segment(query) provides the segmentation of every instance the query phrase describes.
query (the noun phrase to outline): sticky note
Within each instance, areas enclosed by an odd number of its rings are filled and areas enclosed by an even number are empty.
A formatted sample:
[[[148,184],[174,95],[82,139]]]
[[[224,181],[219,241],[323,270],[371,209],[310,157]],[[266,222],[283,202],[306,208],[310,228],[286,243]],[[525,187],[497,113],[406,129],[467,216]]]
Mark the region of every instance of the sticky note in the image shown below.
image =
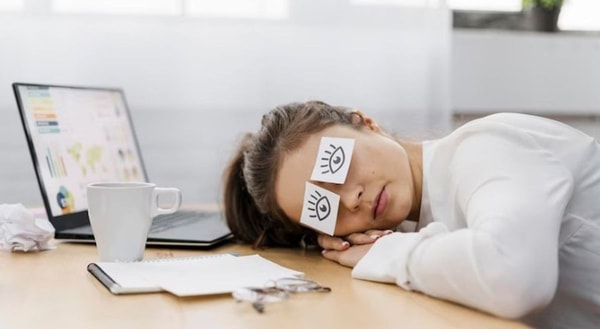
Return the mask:
[[[354,146],[354,139],[329,137],[322,137],[311,177],[311,180],[316,181],[343,184],[347,176]]]
[[[339,206],[340,196],[332,192],[308,182],[306,182],[303,206],[301,216],[300,223],[317,230],[326,234],[333,235],[336,225]]]

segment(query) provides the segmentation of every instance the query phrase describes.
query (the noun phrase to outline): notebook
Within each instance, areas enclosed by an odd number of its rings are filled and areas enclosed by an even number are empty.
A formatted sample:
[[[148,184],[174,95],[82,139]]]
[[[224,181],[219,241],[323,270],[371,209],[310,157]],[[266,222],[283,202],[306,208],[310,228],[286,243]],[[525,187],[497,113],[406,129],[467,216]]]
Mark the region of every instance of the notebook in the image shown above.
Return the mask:
[[[270,281],[288,277],[303,277],[304,273],[281,266],[256,254],[247,256],[235,256],[231,254],[218,254],[208,256],[181,258],[173,258],[150,260],[138,262],[106,262],[90,263],[86,269],[93,275],[113,294],[148,293],[165,291],[181,297],[189,296],[228,293],[238,288],[249,287],[261,287]]]
[[[94,242],[87,211],[86,185],[98,181],[149,181],[147,176],[124,93],[121,89],[33,84],[25,83],[14,83],[13,88],[47,216],[55,228],[55,238],[69,241]],[[212,247],[230,239],[232,235],[225,222],[221,211],[180,211],[171,215],[161,215],[155,218],[147,241],[147,245],[206,247]]]

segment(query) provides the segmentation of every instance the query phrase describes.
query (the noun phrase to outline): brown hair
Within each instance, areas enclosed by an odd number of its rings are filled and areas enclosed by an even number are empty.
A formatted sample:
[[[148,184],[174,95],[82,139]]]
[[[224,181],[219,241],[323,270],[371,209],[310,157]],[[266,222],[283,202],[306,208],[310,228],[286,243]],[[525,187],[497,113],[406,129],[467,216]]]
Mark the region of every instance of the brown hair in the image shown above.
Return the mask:
[[[276,202],[274,186],[281,160],[283,155],[300,147],[308,135],[318,132],[333,125],[338,124],[357,127],[364,124],[362,117],[348,108],[330,105],[319,101],[311,101],[304,103],[292,103],[280,106],[263,115],[260,130],[253,134],[246,134],[224,173],[224,210],[227,223],[233,234],[242,243],[252,243],[254,247],[275,246],[295,247],[307,242],[315,243],[317,233],[292,221],[283,211]]]

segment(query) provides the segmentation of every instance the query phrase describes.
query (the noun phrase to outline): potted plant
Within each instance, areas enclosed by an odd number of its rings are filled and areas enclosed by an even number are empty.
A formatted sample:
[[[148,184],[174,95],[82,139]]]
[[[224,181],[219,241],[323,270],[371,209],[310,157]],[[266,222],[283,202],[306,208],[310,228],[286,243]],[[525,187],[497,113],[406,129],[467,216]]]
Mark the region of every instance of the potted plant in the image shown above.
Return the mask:
[[[557,23],[561,8],[563,4],[564,0],[522,0],[522,7],[526,13],[525,15],[526,21],[531,29],[539,31],[554,32],[558,31],[558,27]]]

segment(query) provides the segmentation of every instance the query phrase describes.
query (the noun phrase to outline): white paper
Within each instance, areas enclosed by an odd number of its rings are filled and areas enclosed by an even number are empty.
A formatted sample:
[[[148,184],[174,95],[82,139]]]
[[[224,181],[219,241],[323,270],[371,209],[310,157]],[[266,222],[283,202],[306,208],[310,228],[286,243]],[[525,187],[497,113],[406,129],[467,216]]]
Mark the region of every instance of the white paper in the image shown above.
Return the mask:
[[[50,242],[54,235],[55,229],[48,220],[44,218],[35,218],[32,212],[20,204],[0,204],[0,249],[12,251],[25,251],[23,252],[53,249],[55,248]]]
[[[337,220],[337,215],[339,207],[340,196],[323,188],[317,186],[306,181],[304,199],[300,222],[307,226],[315,229],[326,234],[333,235]]]
[[[261,287],[271,281],[287,277],[303,277],[304,273],[282,266],[258,255],[236,256],[229,254],[219,254],[197,257],[148,260],[137,262],[100,262],[95,264],[119,286],[112,292],[120,294],[146,292],[167,291],[178,296],[188,296],[229,293],[239,288],[246,287]]]
[[[311,180],[315,181],[335,183],[340,184],[344,184],[348,172],[353,151],[354,143],[354,139],[329,137],[322,137],[311,177]]]
[[[215,294],[228,293],[240,288],[249,287],[262,287],[271,282],[281,278],[294,277],[303,277],[304,273],[287,268],[279,265],[258,255],[251,255],[247,256],[242,256],[225,259],[215,259],[214,264],[207,263],[205,266],[199,266],[192,270],[182,267],[180,272],[174,274],[178,277],[177,281],[166,277],[158,278],[159,285],[165,290],[178,296],[189,296],[205,294]]]

